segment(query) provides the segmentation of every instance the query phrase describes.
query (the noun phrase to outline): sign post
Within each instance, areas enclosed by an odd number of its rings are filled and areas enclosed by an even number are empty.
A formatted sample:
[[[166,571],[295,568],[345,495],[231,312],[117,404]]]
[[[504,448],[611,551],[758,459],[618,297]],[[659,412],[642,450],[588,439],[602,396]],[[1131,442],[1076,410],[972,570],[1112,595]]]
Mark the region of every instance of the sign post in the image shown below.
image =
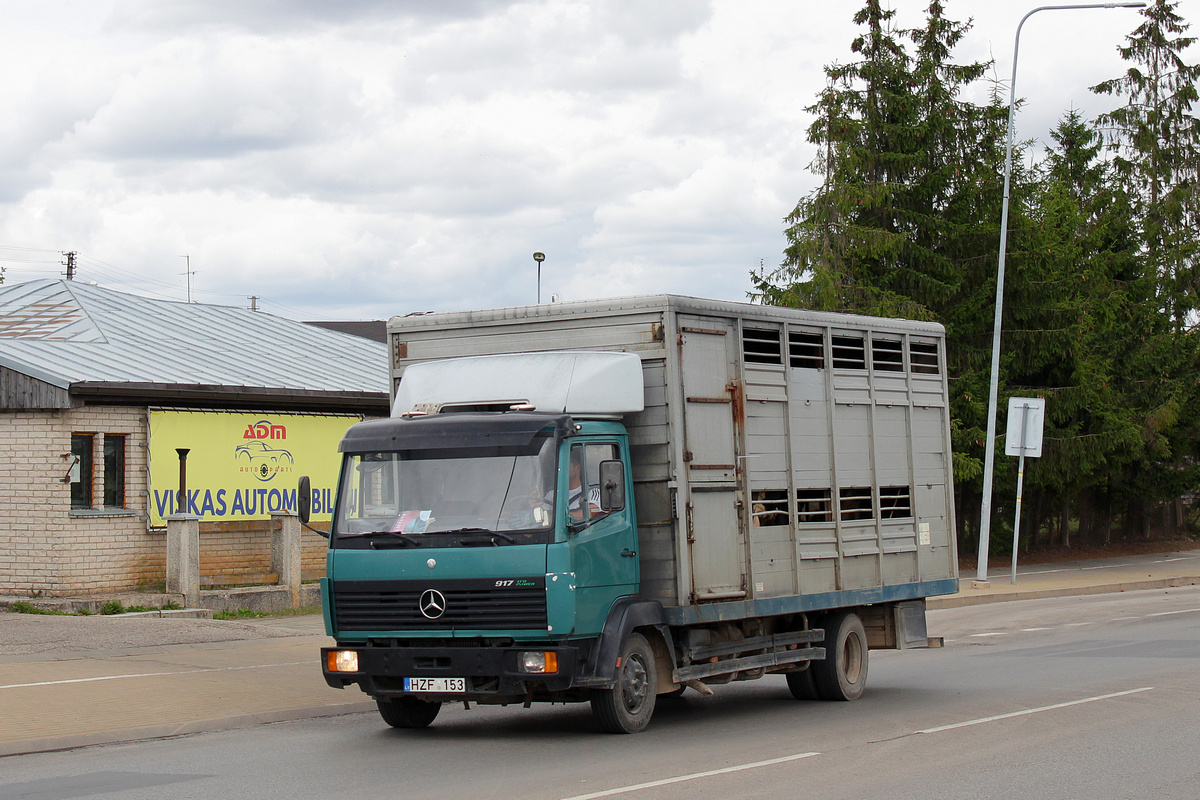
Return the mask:
[[[1021,511],[1022,505],[1024,465],[1026,456],[1041,457],[1044,422],[1045,398],[1022,398],[1014,397],[1009,400],[1007,431],[1006,436],[1006,455],[1019,457],[1018,473],[1012,554],[1011,583],[1016,584],[1016,577]]]

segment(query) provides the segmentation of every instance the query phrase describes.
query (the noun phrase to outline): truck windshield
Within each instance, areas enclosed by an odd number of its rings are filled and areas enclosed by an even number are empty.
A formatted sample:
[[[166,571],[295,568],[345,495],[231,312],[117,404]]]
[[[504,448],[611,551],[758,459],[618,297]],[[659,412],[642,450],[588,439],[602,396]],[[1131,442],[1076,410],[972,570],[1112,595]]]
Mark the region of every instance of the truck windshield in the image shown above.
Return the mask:
[[[393,533],[406,543],[442,546],[452,543],[510,544],[550,541],[554,522],[555,444],[552,435],[538,435],[526,446],[465,448],[391,452],[347,453],[344,463],[334,533],[341,538]],[[504,535],[522,532],[525,536]]]

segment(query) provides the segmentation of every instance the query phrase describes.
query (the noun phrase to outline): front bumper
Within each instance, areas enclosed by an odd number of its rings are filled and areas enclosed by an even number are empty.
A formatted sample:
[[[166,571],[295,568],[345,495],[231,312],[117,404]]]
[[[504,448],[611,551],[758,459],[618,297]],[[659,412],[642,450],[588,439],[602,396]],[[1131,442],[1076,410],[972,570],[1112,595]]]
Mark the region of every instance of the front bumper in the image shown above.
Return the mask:
[[[423,699],[484,701],[491,699],[526,697],[533,693],[565,692],[577,686],[576,678],[585,666],[591,647],[532,643],[527,645],[512,644],[501,646],[475,645],[450,645],[438,647],[370,644],[322,648],[322,668],[326,682],[336,689],[356,684],[371,697],[393,697],[405,695],[404,678],[465,678],[465,693],[413,693]],[[557,657],[557,670],[552,673],[531,673],[520,670],[519,654],[526,651],[553,652]],[[358,654],[358,672],[336,672],[329,669],[329,652],[351,650]]]

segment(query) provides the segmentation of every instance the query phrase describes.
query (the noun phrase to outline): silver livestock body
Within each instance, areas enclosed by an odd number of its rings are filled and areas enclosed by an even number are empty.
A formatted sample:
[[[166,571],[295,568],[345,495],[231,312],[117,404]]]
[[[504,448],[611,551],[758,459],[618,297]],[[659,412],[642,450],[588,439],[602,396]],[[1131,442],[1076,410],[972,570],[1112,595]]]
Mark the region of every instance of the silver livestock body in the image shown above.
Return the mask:
[[[944,330],[937,324],[771,307],[665,295],[395,317],[388,322],[393,400],[406,367],[414,363],[464,356],[570,350],[636,353],[642,362],[645,408],[622,418],[630,434],[638,526],[641,597],[662,602],[672,625],[901,601],[956,591],[957,574]]]

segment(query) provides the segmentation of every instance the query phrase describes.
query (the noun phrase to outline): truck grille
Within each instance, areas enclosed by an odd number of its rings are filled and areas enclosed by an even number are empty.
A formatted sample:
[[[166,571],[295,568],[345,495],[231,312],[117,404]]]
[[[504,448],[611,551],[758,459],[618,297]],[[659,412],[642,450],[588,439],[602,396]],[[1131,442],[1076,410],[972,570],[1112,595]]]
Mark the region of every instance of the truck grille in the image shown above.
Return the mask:
[[[544,577],[497,580],[385,581],[334,581],[332,587],[334,619],[337,629],[344,631],[422,631],[528,629],[546,629],[547,615]]]

